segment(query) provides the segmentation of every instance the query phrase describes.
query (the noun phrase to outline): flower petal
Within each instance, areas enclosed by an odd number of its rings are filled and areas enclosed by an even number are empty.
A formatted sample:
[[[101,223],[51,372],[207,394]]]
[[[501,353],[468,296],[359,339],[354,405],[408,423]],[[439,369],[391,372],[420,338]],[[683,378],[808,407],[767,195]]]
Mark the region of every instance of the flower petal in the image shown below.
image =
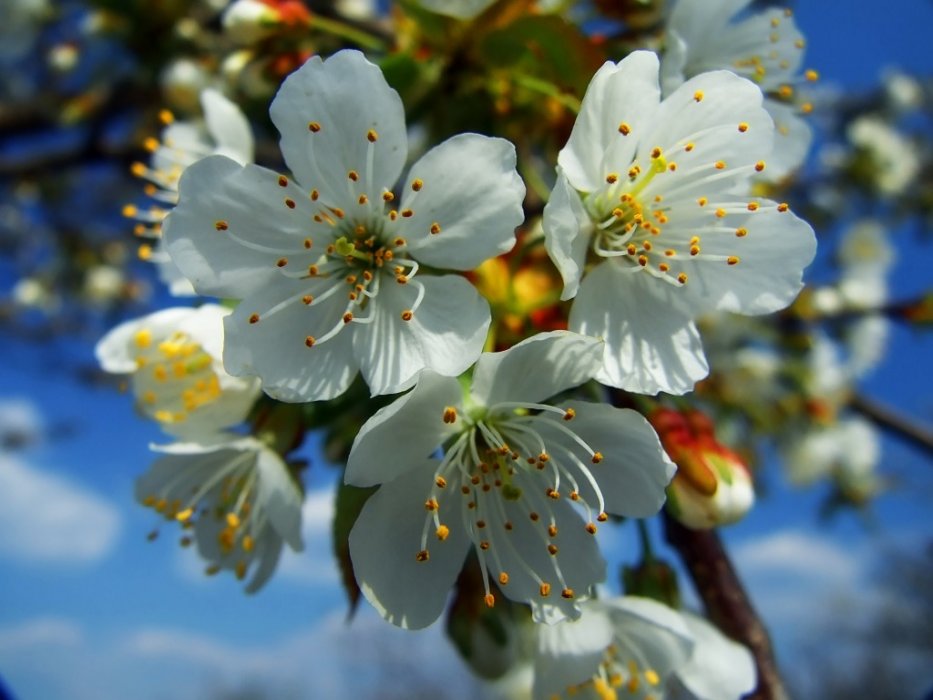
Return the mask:
[[[121,374],[134,372],[139,368],[136,359],[139,353],[136,344],[136,336],[140,331],[148,330],[154,338],[170,335],[178,326],[185,319],[194,311],[186,306],[161,310],[143,317],[123,322],[111,330],[100,339],[95,347],[95,355],[102,369],[107,372]]]
[[[625,596],[600,602],[613,621],[620,658],[628,654],[630,659],[637,661],[638,665],[653,670],[663,679],[683,666],[696,648],[693,637],[684,615],[654,600],[635,596]]]
[[[286,465],[278,454],[264,446],[257,439],[254,449],[257,454],[256,470],[258,474],[257,487],[257,500],[267,515],[276,533],[295,551],[301,551],[304,547],[301,534],[302,518],[302,497],[297,486],[290,476]]]
[[[804,268],[813,260],[816,250],[816,238],[810,225],[789,211],[779,212],[771,201],[759,200],[760,209],[748,215],[741,224],[748,233],[740,239],[730,234],[703,236],[703,254],[692,261],[689,285],[697,285],[703,294],[692,294],[688,298],[695,310],[700,312],[712,309],[735,312],[749,315],[770,313],[788,306],[803,286],[802,276]],[[737,264],[727,264],[724,258],[736,256]],[[718,260],[710,260],[707,255],[719,256]]]
[[[543,495],[542,482],[538,475],[520,471],[513,476],[513,484],[523,495],[517,500],[495,497],[500,506],[486,509],[488,538],[503,571],[508,574],[508,583],[499,589],[513,601],[530,603],[535,621],[553,623],[563,619],[577,619],[580,615],[580,603],[591,593],[591,588],[606,579],[606,565],[594,537],[586,531],[583,518],[566,499],[552,500]],[[550,538],[547,528],[552,523],[557,529],[557,535]],[[541,589],[542,582],[549,586],[545,595]],[[565,588],[573,592],[571,597],[564,597]],[[549,544],[557,547],[553,554],[548,550]]]
[[[399,392],[411,386],[422,369],[429,368],[444,376],[456,376],[468,368],[481,353],[490,321],[489,305],[468,281],[457,275],[438,276],[420,275],[405,285],[389,281],[383,283],[375,303],[371,305],[373,320],[356,328],[352,349],[373,395]],[[422,303],[415,308],[419,284],[424,288]],[[411,320],[402,320],[402,313],[414,309]]]
[[[175,263],[201,294],[240,299],[273,283],[282,275],[277,262],[284,257],[311,255],[304,242],[309,238],[329,242],[330,226],[313,222],[314,213],[309,199],[299,188],[273,171],[254,165],[241,166],[224,156],[212,156],[201,160],[186,169],[179,186],[180,202],[166,219],[164,225],[166,248]]]
[[[797,170],[805,161],[812,145],[813,132],[805,118],[798,115],[797,106],[772,99],[766,99],[764,104],[775,123],[774,147],[770,156],[766,160],[767,166],[764,174],[767,181],[779,181]]]
[[[584,278],[571,310],[568,327],[577,332],[605,339],[604,361],[595,378],[604,384],[639,393],[654,394],[660,391],[681,394],[691,391],[695,383],[707,375],[708,369],[699,335],[687,312],[682,309],[683,300],[675,297],[677,289],[641,271],[630,272],[620,269],[610,261],[599,265]]]
[[[308,346],[308,337],[320,338],[333,328],[341,325],[347,301],[336,294],[320,303],[305,304],[301,297],[308,291],[309,281],[280,278],[275,285],[244,300],[225,321],[224,363],[229,373],[236,375],[257,375],[262,379],[263,391],[282,401],[297,402],[331,399],[344,392],[356,374],[358,367],[351,350],[354,327],[343,327],[328,341]]]
[[[609,172],[625,172],[633,158],[640,133],[650,127],[660,100],[660,89],[658,83],[658,56],[651,51],[635,51],[617,64],[607,62],[595,74],[588,87],[578,116],[567,144],[558,156],[558,164],[575,189],[582,192],[592,192],[605,185],[605,178]],[[627,125],[626,133],[622,133],[622,123]]]
[[[602,494],[607,512],[630,517],[644,518],[656,514],[665,501],[665,489],[677,469],[661,446],[658,436],[645,418],[633,410],[616,408],[607,404],[576,401],[568,401],[565,407],[574,409],[576,415],[569,427],[593,449],[602,455],[602,461],[588,466]],[[549,446],[552,441],[562,444],[569,450],[574,450],[577,446],[560,431],[551,429],[552,437],[547,438]],[[580,485],[580,495],[591,505],[597,503],[591,485],[583,481]],[[539,424],[547,425],[563,419],[543,413]]]
[[[515,243],[515,229],[523,220],[522,202],[525,195],[525,186],[517,172],[515,147],[507,140],[472,134],[461,134],[451,138],[432,149],[412,166],[401,202],[401,212],[412,211],[411,215],[402,219],[401,233],[414,257],[420,262],[448,269],[471,270],[489,258],[508,252]]]
[[[587,602],[581,606],[582,614],[578,620],[566,621],[552,625],[538,625],[533,694],[534,700],[548,700],[565,692],[567,688],[589,680],[597,673],[607,648],[612,643],[613,629],[610,619],[600,606]]]
[[[490,407],[502,401],[536,403],[583,383],[592,378],[600,366],[603,350],[601,342],[597,339],[565,331],[556,331],[534,335],[503,352],[483,353],[476,364],[471,394],[475,399]]]
[[[201,92],[201,103],[207,128],[215,143],[214,153],[226,156],[242,164],[251,163],[254,159],[254,140],[249,122],[236,104],[231,101],[218,91],[212,88],[207,88]]]
[[[448,437],[458,431],[458,426],[444,422],[445,407],[458,408],[462,402],[462,391],[456,378],[441,376],[427,369],[420,374],[414,389],[378,411],[362,427],[353,442],[345,472],[345,482],[357,486],[369,486],[393,480],[422,462],[439,448]]]
[[[431,532],[428,544],[429,558],[425,561],[417,561],[426,515],[424,503],[432,486],[438,460],[426,460],[393,481],[386,483],[367,501],[350,533],[349,545],[355,576],[365,597],[386,620],[400,627],[411,629],[423,628],[434,622],[443,610],[451,587],[461,568],[468,549],[469,541],[465,529],[451,525],[449,535],[444,541],[438,541]]]
[[[363,192],[373,201],[381,201],[382,193],[396,182],[407,157],[407,138],[403,105],[397,92],[388,85],[380,69],[356,50],[343,50],[332,55],[326,61],[315,55],[284,81],[271,105],[270,115],[281,136],[280,146],[289,168],[306,189],[317,188],[324,202],[334,207],[354,202]],[[361,175],[359,183],[351,189],[347,174],[353,170]]]
[[[561,169],[558,167],[558,179],[543,212],[543,228],[545,236],[545,245],[551,259],[561,274],[564,284],[561,300],[573,298],[577,293],[583,272],[588,247],[592,231],[592,223],[585,210],[579,195],[573,188]]]
[[[685,612],[681,615],[696,642],[690,660],[676,669],[677,679],[699,700],[738,700],[754,689],[757,682],[757,673],[753,657],[747,648],[729,639],[707,621],[697,616]]]

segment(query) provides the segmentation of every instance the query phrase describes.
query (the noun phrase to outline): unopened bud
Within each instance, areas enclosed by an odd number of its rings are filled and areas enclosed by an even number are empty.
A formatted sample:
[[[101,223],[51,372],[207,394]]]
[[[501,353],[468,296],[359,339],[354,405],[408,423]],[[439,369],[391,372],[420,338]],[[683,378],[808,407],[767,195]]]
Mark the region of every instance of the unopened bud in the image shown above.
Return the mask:
[[[696,529],[706,529],[739,521],[754,504],[754,490],[750,473],[741,457],[716,440],[713,425],[708,417],[696,410],[682,413],[666,409],[660,409],[651,416],[651,421],[658,432],[665,450],[679,468],[667,491],[667,508],[669,513],[686,526]]]

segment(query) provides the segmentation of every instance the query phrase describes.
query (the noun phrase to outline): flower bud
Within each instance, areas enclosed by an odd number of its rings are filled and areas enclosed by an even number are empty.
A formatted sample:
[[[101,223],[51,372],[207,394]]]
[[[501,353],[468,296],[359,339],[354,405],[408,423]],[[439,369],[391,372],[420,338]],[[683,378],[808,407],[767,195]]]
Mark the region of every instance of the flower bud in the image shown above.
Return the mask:
[[[267,4],[258,0],[235,0],[224,12],[222,23],[225,33],[236,42],[243,44],[252,44],[274,33],[279,22],[279,16],[275,9]]]
[[[679,468],[667,491],[667,509],[672,516],[689,528],[706,529],[735,522],[742,518],[754,503],[754,491],[750,474],[741,457],[716,440],[713,425],[708,417],[697,411],[679,412],[668,409],[658,409],[650,418],[668,454]]]

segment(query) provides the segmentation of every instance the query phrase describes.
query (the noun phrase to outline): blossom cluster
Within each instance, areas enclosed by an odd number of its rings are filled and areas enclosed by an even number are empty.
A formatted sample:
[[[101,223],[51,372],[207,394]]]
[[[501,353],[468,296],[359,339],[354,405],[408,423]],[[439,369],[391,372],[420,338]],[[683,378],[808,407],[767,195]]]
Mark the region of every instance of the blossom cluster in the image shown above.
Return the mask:
[[[461,132],[425,150],[412,140],[400,95],[364,53],[349,49],[307,59],[281,83],[270,109],[287,172],[255,164],[250,126],[234,104],[212,89],[201,92],[204,121],[185,124],[165,114],[166,132],[151,144],[152,164],[133,166],[160,204],[146,213],[131,207],[140,234],[160,238],[143,256],[172,266],[172,292],[222,301],[170,309],[118,326],[98,344],[104,370],[128,376],[136,406],[174,439],[136,486],[139,501],[182,529],[182,545],[195,543],[211,574],[227,568],[257,591],[273,573],[284,545],[299,551],[302,491],[290,453],[301,439],[274,419],[294,404],[324,405],[354,394],[361,378],[372,397],[390,397],[357,428],[346,456],[345,485],[374,489],[347,535],[350,566],[361,593],[388,622],[414,630],[437,620],[465,567],[480,570],[479,598],[490,610],[502,601],[528,607],[541,630],[536,695],[589,691],[602,698],[618,687],[635,697],[660,698],[673,679],[702,697],[736,698],[755,684],[749,653],[692,616],[643,599],[602,600],[597,591],[608,575],[597,533],[613,519],[653,517],[671,496],[671,514],[698,528],[738,519],[751,505],[750,475],[738,456],[714,442],[712,429],[646,411],[658,394],[687,394],[710,371],[697,321],[714,313],[766,315],[792,304],[816,248],[812,227],[761,189],[799,166],[810,140],[791,99],[803,41],[788,15],[771,12],[728,23],[748,2],[705,4],[680,0],[671,17],[664,56],[643,49],[601,66],[589,82],[566,143],[555,158],[550,195],[539,211],[541,231],[532,234],[518,149],[506,138]],[[524,337],[498,335],[503,310],[526,309],[508,277],[536,245],[546,301],[561,321]],[[239,1],[224,14],[223,27],[249,44],[313,19],[277,3]],[[454,21],[470,21],[493,3],[471,1],[442,11]],[[700,480],[712,506],[683,488]],[[490,309],[489,279],[507,290]]]

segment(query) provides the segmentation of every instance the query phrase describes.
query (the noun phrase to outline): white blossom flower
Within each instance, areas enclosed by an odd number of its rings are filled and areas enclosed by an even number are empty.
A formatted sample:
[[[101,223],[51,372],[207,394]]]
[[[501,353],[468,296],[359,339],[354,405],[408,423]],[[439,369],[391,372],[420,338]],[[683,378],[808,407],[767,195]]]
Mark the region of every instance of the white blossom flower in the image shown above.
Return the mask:
[[[848,126],[847,137],[857,150],[867,158],[870,182],[883,196],[896,196],[903,193],[917,179],[921,164],[916,148],[903,135],[884,120],[876,116],[865,115],[855,120]]]
[[[800,114],[810,110],[809,104],[796,105],[796,86],[802,79],[800,73],[805,45],[804,38],[796,26],[790,10],[773,7],[753,14],[744,12],[753,0],[679,0],[672,9],[667,22],[666,46],[661,69],[662,86],[665,94],[670,94],[686,80],[707,71],[726,69],[757,83],[765,95],[764,105],[777,125],[773,152],[768,157],[768,167],[764,175],[771,179],[781,179],[801,165],[807,156],[812,140],[812,131]],[[806,71],[803,77],[810,80],[818,78],[814,71]]]
[[[145,415],[154,419],[170,434],[182,436],[200,435],[237,424],[245,419],[260,391],[258,379],[232,377],[224,370],[222,362],[223,319],[230,311],[212,303],[196,308],[180,307],[167,309],[118,325],[100,340],[95,351],[102,368],[107,372],[130,375],[133,394],[139,409]]]
[[[505,140],[470,134],[457,135],[429,151],[412,166],[398,199],[392,191],[406,160],[407,144],[402,102],[378,69],[358,52],[346,50],[324,61],[315,56],[285,81],[271,105],[272,118],[282,136],[281,149],[298,183],[259,166],[242,166],[224,157],[207,158],[188,168],[180,186],[181,201],[166,221],[165,234],[171,256],[200,293],[243,300],[226,322],[225,365],[232,374],[259,374],[266,392],[283,401],[323,400],[340,395],[360,370],[374,395],[397,392],[410,387],[425,366],[447,377],[461,374],[480,354],[490,319],[488,305],[462,275],[418,274],[423,266],[467,271],[514,246],[514,229],[521,221],[524,186],[515,170],[515,148]]]
[[[133,174],[149,181],[148,194],[161,204],[143,211],[131,205],[123,209],[126,215],[137,220],[136,235],[149,239],[161,239],[161,223],[178,199],[178,182],[185,169],[207,155],[224,155],[242,164],[253,162],[254,143],[250,125],[245,116],[234,103],[217,91],[209,88],[202,91],[200,97],[203,119],[188,121],[175,121],[170,112],[163,112],[162,117],[167,124],[159,140],[153,138],[146,141],[146,145],[152,152],[151,165],[133,164]],[[160,277],[173,296],[191,296],[195,294],[193,287],[162,248],[160,240],[154,250],[148,242],[140,247],[140,257],[158,264]]]
[[[210,563],[205,572],[210,575],[222,570],[232,570],[240,581],[250,576],[246,591],[251,593],[260,589],[274,572],[285,542],[295,551],[302,551],[301,524],[302,495],[280,455],[255,438],[228,433],[219,433],[194,440],[152,447],[163,454],[136,482],[136,498],[170,521],[178,521],[183,529],[182,546],[196,543],[200,556]]]
[[[591,80],[569,140],[558,156],[559,178],[543,214],[547,248],[564,279],[563,299],[576,298],[568,318],[571,330],[605,339],[605,361],[596,378],[605,384],[641,393],[686,393],[708,370],[694,318],[713,309],[754,315],[772,312],[789,304],[801,287],[802,269],[815,255],[815,238],[809,225],[790,212],[786,204],[748,196],[751,176],[766,166],[763,158],[771,149],[773,123],[761,104],[761,91],[752,83],[726,71],[706,72],[684,83],[662,102],[659,98],[657,57],[652,52],[636,51],[618,64],[606,63]]]
[[[641,700],[663,700],[672,689],[683,689],[698,700],[737,700],[755,687],[756,673],[753,659],[746,648],[728,639],[706,621],[689,613],[676,611],[650,599],[630,596],[602,601],[586,601],[581,619],[539,628],[535,668],[534,699],[539,700],[570,697],[586,700],[605,700],[623,697]]]
[[[783,450],[789,478],[793,483],[804,485],[832,475],[854,484],[877,484],[878,478],[875,471],[880,458],[880,441],[877,431],[871,423],[858,417],[850,417],[828,426],[813,428],[796,437]]]
[[[488,581],[491,575],[504,596],[531,604],[536,620],[549,622],[579,615],[578,604],[605,575],[605,564],[592,537],[608,512],[642,518],[658,512],[674,467],[661,448],[656,434],[638,413],[601,404],[570,400],[557,407],[539,402],[588,380],[599,364],[601,342],[561,331],[536,335],[503,352],[482,355],[476,365],[469,393],[455,380],[425,369],[414,389],[377,413],[363,426],[352,447],[345,479],[356,486],[382,485],[367,502],[350,534],[350,552],[356,576],[364,594],[385,619],[405,628],[422,628],[437,618],[468,551],[474,546],[484,576],[486,605],[496,602]]]

